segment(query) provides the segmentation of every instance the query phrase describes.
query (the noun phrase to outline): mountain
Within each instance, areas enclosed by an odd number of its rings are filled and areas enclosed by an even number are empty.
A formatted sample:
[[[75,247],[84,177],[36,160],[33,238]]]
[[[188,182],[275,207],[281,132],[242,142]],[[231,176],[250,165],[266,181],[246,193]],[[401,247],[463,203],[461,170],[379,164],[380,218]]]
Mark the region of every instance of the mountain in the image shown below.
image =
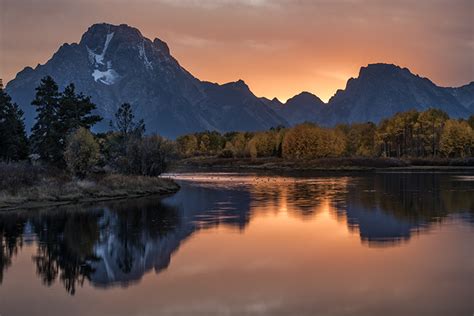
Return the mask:
[[[326,126],[332,126],[338,123],[364,122],[369,121],[377,122],[398,112],[412,109],[423,110],[432,107],[442,109],[454,118],[467,117],[474,112],[474,82],[458,88],[439,87],[428,79],[411,73],[408,69],[389,64],[371,64],[361,69],[358,77],[349,79],[344,90],[338,90],[327,104],[311,93],[304,92],[283,103],[276,99],[259,98],[254,95],[244,81],[240,80],[222,85],[199,80],[183,68],[171,54],[166,43],[156,37],[153,41],[142,36],[138,29],[123,24],[118,26],[104,23],[92,25],[83,35],[79,43],[65,44],[43,65],[25,68],[6,86],[6,90],[25,113],[25,121],[27,129],[32,127],[36,115],[35,108],[30,104],[34,97],[36,87],[44,76],[51,75],[62,89],[70,83],[74,83],[77,90],[91,96],[93,102],[97,104],[97,113],[104,117],[103,121],[95,127],[96,131],[107,131],[109,123],[120,104],[127,102],[133,106],[136,116],[144,119],[148,133],[157,133],[173,138],[182,134],[206,130],[216,130],[222,132],[237,130],[245,131],[264,130],[281,125],[286,126],[309,121]]]
[[[61,89],[70,83],[74,83],[77,90],[91,96],[93,101],[98,107],[97,112],[106,119],[97,126],[97,130],[105,130],[120,104],[127,102],[133,105],[136,116],[144,119],[149,133],[159,133],[165,136],[172,137],[191,132],[207,130],[229,131],[233,129],[244,130],[264,130],[276,125],[287,125],[287,122],[266,106],[260,99],[253,95],[243,81],[221,85],[200,81],[179,65],[178,61],[172,56],[166,43],[157,38],[152,41],[142,36],[138,29],[125,25],[95,24],[90,27],[82,37],[79,43],[65,44],[43,65],[39,65],[35,68],[27,67],[17,74],[16,78],[7,84],[6,90],[25,112],[25,122],[28,129],[34,124],[35,110],[30,104],[34,97],[35,88],[44,76],[49,75],[55,79]]]
[[[455,88],[445,88],[447,92],[448,92],[453,96],[465,107],[472,113],[474,113],[474,81],[464,86],[463,86]]]
[[[431,108],[438,108],[446,112],[453,118],[467,117],[474,113],[474,82],[458,88],[447,88],[437,86],[427,78],[423,78],[410,72],[407,68],[402,68],[395,65],[378,63],[362,67],[358,77],[349,79],[344,90],[338,90],[334,96],[326,104],[313,94],[306,92],[297,95],[290,99],[286,103],[282,103],[277,99],[270,100],[266,98],[260,98],[264,103],[292,125],[298,124],[307,121],[317,123],[324,126],[333,126],[339,123],[350,123],[371,121],[376,123],[399,112],[415,109],[421,111]]]
[[[321,112],[317,122],[321,124],[330,126],[339,123],[347,123],[373,121],[377,122],[398,112],[414,109],[422,111],[432,107],[440,109],[446,112],[453,118],[467,117],[473,112],[463,105],[469,103],[469,100],[461,103],[459,98],[455,97],[456,91],[463,95],[467,88],[461,88],[451,90],[436,85],[430,80],[411,73],[408,69],[390,64],[370,64],[366,67],[362,67],[358,77],[349,79],[344,90],[338,90],[334,96],[329,100],[328,105]],[[472,95],[467,97],[472,102]]]
[[[264,130],[281,125],[285,126],[289,125],[286,120],[277,115],[273,110],[269,108],[257,97],[252,93],[247,85],[243,80],[220,85],[214,83],[202,82],[202,89],[207,97],[199,102],[200,112],[214,126],[219,126],[226,131],[245,131],[258,130],[257,126],[261,126],[260,130]]]
[[[273,99],[272,101],[266,103],[270,108],[274,110],[277,114],[284,118],[292,125],[293,125],[305,122],[314,122],[319,119],[319,115],[322,109],[326,107],[325,103],[315,95],[308,92],[303,92],[287,100],[287,102],[283,104],[278,100]]]

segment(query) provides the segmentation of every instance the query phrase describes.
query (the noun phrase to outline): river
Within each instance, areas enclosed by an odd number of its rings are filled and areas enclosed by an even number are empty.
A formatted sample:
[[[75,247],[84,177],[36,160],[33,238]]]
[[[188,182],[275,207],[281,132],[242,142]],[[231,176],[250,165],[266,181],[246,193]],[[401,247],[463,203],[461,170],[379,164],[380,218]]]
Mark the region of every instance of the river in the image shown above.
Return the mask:
[[[338,315],[473,315],[474,305],[474,175],[458,173],[394,173],[300,174],[278,175],[267,173],[183,173],[167,175],[180,183],[181,189],[177,194],[163,198],[145,198],[59,208],[0,213],[0,315]]]

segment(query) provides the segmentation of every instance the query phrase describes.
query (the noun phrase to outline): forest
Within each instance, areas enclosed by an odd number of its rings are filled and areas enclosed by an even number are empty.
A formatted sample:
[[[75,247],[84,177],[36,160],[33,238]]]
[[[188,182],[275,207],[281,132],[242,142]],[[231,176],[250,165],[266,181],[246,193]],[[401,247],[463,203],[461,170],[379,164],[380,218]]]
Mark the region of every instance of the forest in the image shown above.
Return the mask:
[[[439,109],[429,109],[423,112],[411,111],[398,113],[392,117],[384,120],[377,125],[371,122],[354,124],[341,124],[331,128],[324,128],[311,123],[304,123],[290,128],[278,127],[263,132],[232,132],[222,134],[214,131],[190,134],[179,137],[176,141],[177,151],[181,157],[206,156],[218,156],[224,158],[241,158],[278,157],[289,160],[309,160],[321,158],[354,157],[438,158],[464,158],[471,157],[474,153],[474,116],[470,116],[468,120],[460,119],[450,119],[448,115]]]

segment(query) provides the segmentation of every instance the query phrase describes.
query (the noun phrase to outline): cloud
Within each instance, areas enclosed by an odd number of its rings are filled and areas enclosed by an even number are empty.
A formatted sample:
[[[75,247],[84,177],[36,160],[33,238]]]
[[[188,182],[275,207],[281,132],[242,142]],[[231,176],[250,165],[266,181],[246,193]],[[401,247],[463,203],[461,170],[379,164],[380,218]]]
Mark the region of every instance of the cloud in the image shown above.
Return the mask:
[[[201,8],[212,9],[227,6],[239,6],[260,7],[272,5],[270,0],[157,0],[155,1],[174,6],[191,7],[196,7]]]
[[[174,42],[179,45],[195,47],[206,47],[208,48],[213,45],[216,45],[217,43],[216,41],[206,38],[188,35],[178,35],[174,38]]]

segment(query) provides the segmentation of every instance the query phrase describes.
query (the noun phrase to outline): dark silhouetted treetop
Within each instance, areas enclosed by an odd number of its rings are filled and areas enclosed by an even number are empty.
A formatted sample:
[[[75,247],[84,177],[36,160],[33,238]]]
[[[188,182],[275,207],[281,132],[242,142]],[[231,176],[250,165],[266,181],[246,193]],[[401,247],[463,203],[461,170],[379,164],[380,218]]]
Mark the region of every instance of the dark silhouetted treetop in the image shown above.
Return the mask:
[[[33,153],[37,154],[44,161],[54,163],[62,160],[62,156],[60,140],[63,137],[57,127],[58,116],[57,114],[59,106],[60,95],[58,86],[51,76],[47,76],[41,80],[40,84],[36,89],[36,95],[32,103],[36,108],[37,115],[36,122],[32,128],[31,143]]]
[[[111,126],[116,128],[124,137],[133,136],[131,135],[140,137],[144,134],[145,130],[145,124],[143,120],[135,121],[135,116],[132,108],[129,103],[123,103],[116,112],[115,117],[115,126],[111,122]]]
[[[11,161],[15,161],[27,159],[29,150],[28,149],[28,145],[23,118],[23,112],[16,104],[11,102],[10,96],[4,91],[2,83],[0,81],[0,160]]]
[[[66,134],[67,134],[81,127],[89,130],[93,125],[102,120],[100,116],[91,114],[92,111],[96,109],[96,105],[90,101],[90,97],[82,95],[82,93],[76,94],[74,84],[72,83],[66,87],[61,95],[58,112],[58,118],[60,123]]]
[[[69,84],[61,94],[57,85],[51,76],[47,76],[41,80],[40,84],[36,90],[36,96],[32,103],[36,107],[37,115],[36,122],[32,130],[31,140],[33,153],[38,154],[43,161],[57,165],[64,165],[64,152],[67,136],[79,128],[83,128],[88,129],[102,119],[100,116],[92,115],[91,112],[96,108],[88,96],[76,93],[74,84]]]

